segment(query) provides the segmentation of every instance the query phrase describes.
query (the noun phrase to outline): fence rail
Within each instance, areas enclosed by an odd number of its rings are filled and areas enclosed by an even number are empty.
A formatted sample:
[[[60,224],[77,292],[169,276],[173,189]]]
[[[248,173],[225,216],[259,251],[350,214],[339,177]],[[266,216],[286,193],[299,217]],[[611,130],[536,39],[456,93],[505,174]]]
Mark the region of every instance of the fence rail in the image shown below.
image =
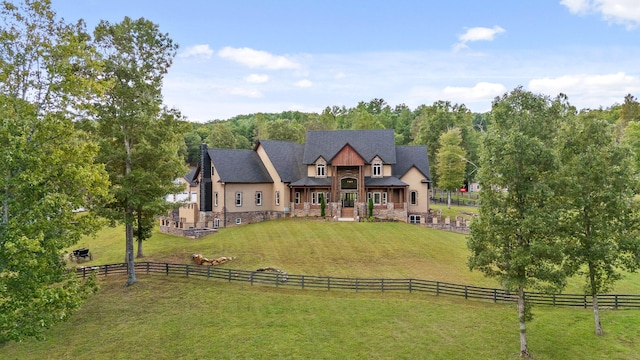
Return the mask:
[[[251,284],[264,284],[279,287],[291,287],[303,289],[343,290],[362,291],[397,291],[426,293],[436,295],[450,296],[506,303],[512,303],[517,301],[516,294],[501,289],[462,285],[444,282],[415,279],[369,278],[351,278],[295,275],[262,271],[251,271],[190,264],[177,264],[146,262],[137,262],[135,266],[136,273],[193,276],[224,280],[229,282],[234,281],[247,282]],[[592,299],[590,295],[576,294],[550,294],[527,292],[525,295],[528,302],[532,304],[555,306],[582,307],[587,308],[592,306]],[[630,294],[599,294],[598,303],[601,308],[640,308],[640,295]],[[94,273],[102,276],[121,274],[127,274],[127,267],[125,263],[76,268],[76,276],[84,278]]]

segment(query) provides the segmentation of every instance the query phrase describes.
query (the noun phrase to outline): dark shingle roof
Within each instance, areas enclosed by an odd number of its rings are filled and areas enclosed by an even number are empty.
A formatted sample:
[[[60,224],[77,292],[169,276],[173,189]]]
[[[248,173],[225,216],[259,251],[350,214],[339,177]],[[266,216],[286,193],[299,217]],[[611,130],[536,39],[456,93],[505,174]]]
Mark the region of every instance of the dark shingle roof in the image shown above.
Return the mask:
[[[256,152],[249,150],[223,149],[209,149],[208,153],[220,177],[220,181],[226,183],[271,183],[273,182],[265,167]]]
[[[260,140],[259,144],[262,146],[275,168],[281,178],[282,182],[289,183],[296,181],[306,175],[306,167],[302,162],[302,157],[304,150],[304,145],[293,142],[270,140]]]
[[[344,130],[322,131],[311,131],[307,132],[303,161],[304,164],[312,164],[321,156],[329,163],[347,143],[368,163],[377,155],[387,164],[396,164],[396,151],[394,130],[390,129],[388,130]]]
[[[403,176],[410,168],[414,166],[429,180],[431,180],[427,148],[424,146],[397,146],[396,151],[398,162],[393,166],[392,171],[393,175],[399,178]]]
[[[290,186],[331,186],[331,179],[330,177],[324,178],[304,177],[290,184]]]
[[[190,171],[188,174],[184,175],[184,179],[191,185],[195,185],[196,175],[196,173],[197,167],[192,167],[191,169],[190,167]]]
[[[397,178],[392,176],[393,177],[372,178],[374,177],[365,177],[365,186],[369,187],[382,186],[407,186],[409,185],[402,181]]]

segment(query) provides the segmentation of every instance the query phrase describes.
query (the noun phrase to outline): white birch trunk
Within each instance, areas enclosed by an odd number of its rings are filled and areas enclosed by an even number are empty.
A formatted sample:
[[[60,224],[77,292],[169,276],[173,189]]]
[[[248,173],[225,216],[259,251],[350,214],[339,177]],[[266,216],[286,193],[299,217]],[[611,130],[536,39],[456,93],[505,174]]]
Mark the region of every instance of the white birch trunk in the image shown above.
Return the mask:
[[[592,295],[593,301],[593,307],[595,326],[595,331],[596,335],[603,335],[603,332],[600,320],[598,298],[597,294]]]
[[[530,358],[530,354],[528,348],[527,340],[526,335],[526,325],[524,289],[521,287],[518,288],[518,313],[519,319],[520,341],[520,358]]]

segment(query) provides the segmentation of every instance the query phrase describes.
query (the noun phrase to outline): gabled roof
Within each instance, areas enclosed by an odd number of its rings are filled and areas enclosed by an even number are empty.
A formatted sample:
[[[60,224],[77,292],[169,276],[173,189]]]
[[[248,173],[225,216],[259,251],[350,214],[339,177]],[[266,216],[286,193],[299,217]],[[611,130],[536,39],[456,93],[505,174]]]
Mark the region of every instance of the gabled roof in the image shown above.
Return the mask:
[[[319,131],[308,131],[306,137],[306,142],[304,146],[304,154],[302,162],[305,164],[312,164],[321,156],[329,162],[348,143],[368,164],[377,154],[385,164],[396,164],[396,156],[395,137],[393,128],[386,130],[341,130]]]
[[[191,169],[190,167],[190,172],[183,177],[187,182],[189,184],[193,187],[196,183],[197,178],[196,177],[196,173],[197,167],[192,167]]]
[[[255,151],[251,150],[223,149],[208,149],[208,153],[220,179],[220,182],[229,183],[272,183],[273,181],[261,160]]]
[[[257,146],[261,145],[265,151],[283,182],[290,183],[299,179],[306,175],[306,167],[302,162],[302,158],[304,150],[304,145],[293,142],[270,140],[260,140]]]
[[[320,178],[308,177],[304,177],[290,184],[291,187],[300,186],[331,186],[331,178]]]
[[[392,166],[392,171],[393,175],[399,178],[406,174],[412,167],[416,167],[425,177],[429,181],[431,180],[430,173],[429,163],[426,146],[397,146],[396,151],[398,162]]]

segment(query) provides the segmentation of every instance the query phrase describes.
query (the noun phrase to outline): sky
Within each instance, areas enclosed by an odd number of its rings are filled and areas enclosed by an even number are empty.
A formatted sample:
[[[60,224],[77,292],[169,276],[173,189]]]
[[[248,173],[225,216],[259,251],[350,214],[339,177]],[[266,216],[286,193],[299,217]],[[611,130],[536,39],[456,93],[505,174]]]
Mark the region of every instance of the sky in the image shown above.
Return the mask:
[[[622,103],[625,95],[640,96],[640,0],[449,0],[180,0],[52,0],[52,8],[68,22],[83,18],[91,31],[102,19],[116,24],[126,17],[150,19],[180,47],[163,84],[164,104],[179,109],[190,121],[201,122],[260,112],[271,113],[286,111],[320,112],[328,106],[356,107],[359,102],[382,98],[391,106],[405,104],[412,109],[442,100],[464,105],[474,112],[488,112],[494,98],[521,86],[533,92],[554,97],[560,93],[567,94],[570,103],[580,109],[605,108]]]

